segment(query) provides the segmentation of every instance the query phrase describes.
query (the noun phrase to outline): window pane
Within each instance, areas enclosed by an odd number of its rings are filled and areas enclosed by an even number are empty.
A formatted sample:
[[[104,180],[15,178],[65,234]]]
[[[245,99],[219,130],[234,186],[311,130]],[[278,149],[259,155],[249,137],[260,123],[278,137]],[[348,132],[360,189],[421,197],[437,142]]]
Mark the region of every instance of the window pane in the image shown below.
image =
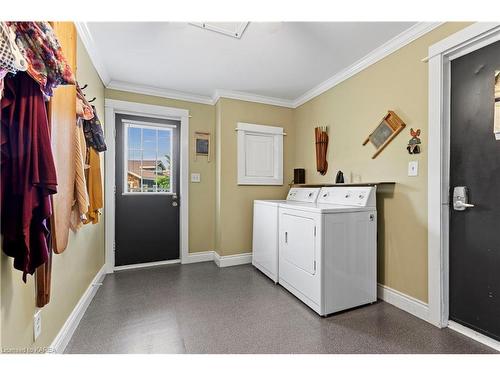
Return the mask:
[[[171,162],[172,164],[171,155],[171,135],[172,133],[170,129],[166,130],[158,130],[158,167],[157,171],[158,191],[165,192],[170,192],[172,189],[172,173]]]
[[[156,129],[148,128],[143,128],[143,162],[142,166],[143,186],[143,192],[156,192],[156,174],[155,172],[157,164],[156,155],[157,139],[156,135],[157,131]]]
[[[128,149],[133,149],[137,150],[141,149],[141,133],[142,129],[141,128],[133,127],[128,127]]]
[[[127,125],[127,143],[125,153],[127,162],[126,167],[127,180],[124,192],[140,192],[144,193],[153,192],[172,192],[175,181],[171,180],[174,176],[172,154],[172,129],[168,128],[149,126]]]
[[[127,192],[142,192],[141,185],[141,175],[142,177],[141,168],[141,150],[129,150],[128,153],[127,164],[128,162],[127,175]]]

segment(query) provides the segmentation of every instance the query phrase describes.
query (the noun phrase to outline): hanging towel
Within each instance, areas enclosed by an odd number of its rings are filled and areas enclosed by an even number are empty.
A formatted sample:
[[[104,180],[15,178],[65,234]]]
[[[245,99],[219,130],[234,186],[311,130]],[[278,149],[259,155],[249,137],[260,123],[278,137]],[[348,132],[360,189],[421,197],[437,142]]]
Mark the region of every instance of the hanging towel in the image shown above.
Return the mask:
[[[5,254],[14,258],[14,267],[23,272],[23,280],[26,281],[27,274],[33,274],[37,267],[47,262],[49,255],[49,231],[46,225],[51,213],[50,195],[56,193],[57,180],[50,140],[49,127],[44,97],[37,83],[26,72],[18,72],[15,76],[7,75],[4,80],[5,92],[1,102],[1,195],[0,193],[2,248]]]
[[[102,183],[100,165],[100,155],[93,147],[87,147],[87,162],[89,165],[86,176],[87,178],[87,188],[89,196],[89,207],[87,215],[87,220],[84,220],[84,224],[90,223],[94,224],[98,223],[99,219],[100,210],[103,206],[102,189]]]
[[[85,172],[86,166],[85,162],[86,154],[85,138],[83,132],[83,128],[81,123],[81,119],[78,119],[76,126],[76,131],[74,132],[75,170],[75,181],[74,192],[75,200],[73,204],[70,226],[72,230],[76,231],[83,225],[83,221],[85,221],[89,206],[89,199],[87,191]]]
[[[496,71],[495,74],[495,107],[494,112],[495,110],[494,119],[494,130],[495,138],[496,140],[500,140],[500,71]]]

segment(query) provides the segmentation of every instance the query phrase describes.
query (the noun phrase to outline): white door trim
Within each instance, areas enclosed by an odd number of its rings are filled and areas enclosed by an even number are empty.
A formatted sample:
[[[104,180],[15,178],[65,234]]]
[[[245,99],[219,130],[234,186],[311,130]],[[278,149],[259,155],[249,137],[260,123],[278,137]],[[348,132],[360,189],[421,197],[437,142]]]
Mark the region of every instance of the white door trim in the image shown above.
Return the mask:
[[[449,190],[449,170],[450,158],[449,154],[450,134],[450,61],[494,42],[500,40],[500,23],[476,23],[429,47],[429,119],[428,144],[429,149],[428,160],[428,292],[429,322],[439,327],[448,327],[449,289],[448,279],[449,273],[448,255],[449,217],[448,198]]]
[[[106,273],[113,273],[115,269],[114,244],[115,238],[115,156],[116,152],[115,137],[115,114],[127,114],[147,117],[179,120],[181,122],[180,137],[180,255],[180,260],[183,264],[188,258],[189,247],[188,242],[189,233],[188,226],[189,209],[188,205],[189,185],[188,179],[189,171],[189,111],[185,109],[144,104],[119,100],[105,99],[105,122],[104,127],[108,150],[105,154],[105,259]]]

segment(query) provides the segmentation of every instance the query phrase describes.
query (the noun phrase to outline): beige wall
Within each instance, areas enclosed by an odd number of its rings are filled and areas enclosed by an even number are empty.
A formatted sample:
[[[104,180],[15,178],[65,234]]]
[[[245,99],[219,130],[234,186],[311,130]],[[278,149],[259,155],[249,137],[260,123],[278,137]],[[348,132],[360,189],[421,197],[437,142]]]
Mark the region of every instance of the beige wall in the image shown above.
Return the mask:
[[[215,248],[219,255],[228,255],[251,252],[252,238],[253,199],[284,199],[288,190],[288,183],[293,179],[293,158],[295,142],[295,134],[292,119],[292,109],[250,102],[221,98],[217,104],[217,164],[217,209],[217,242]],[[237,186],[237,136],[235,130],[238,122],[242,122],[283,127],[287,134],[284,138],[284,186]]]
[[[206,157],[199,157],[194,161],[194,144],[193,139],[195,131],[208,132],[212,133],[212,146],[214,145],[215,127],[215,106],[170,99],[109,89],[105,89],[105,97],[111,99],[155,105],[187,109],[192,117],[189,120],[190,143],[189,162],[189,173],[201,173],[201,183],[189,183],[189,253],[214,250],[215,224],[214,220],[215,212],[215,159],[208,162]]]
[[[29,277],[26,286],[21,279],[22,273],[12,268],[12,259],[1,253],[1,320],[2,324],[1,341],[1,348],[13,348],[48,347],[52,342],[92,280],[104,263],[104,221],[102,216],[100,223],[95,225],[86,225],[76,233],[71,233],[68,247],[62,255],[54,255],[52,277],[52,289],[51,302],[42,309],[42,333],[34,344],[33,339],[33,316],[35,312],[35,291],[33,277]],[[100,119],[104,120],[104,87],[98,76],[80,39],[78,37],[77,48],[77,79],[81,85],[88,84],[86,91],[88,98],[96,97],[95,105]]]
[[[294,123],[296,130],[295,155],[295,166],[306,168],[307,183],[332,183],[339,168],[349,178],[366,182],[393,181],[397,183],[394,188],[381,188],[378,201],[379,218],[378,265],[379,282],[423,301],[427,301],[427,202],[428,66],[420,60],[427,55],[429,46],[468,25],[464,23],[448,23],[427,34],[368,68],[294,110]],[[375,160],[371,160],[375,148],[370,144],[362,146],[364,139],[376,126],[389,109],[394,110],[408,125]],[[330,129],[330,142],[328,154],[329,169],[326,176],[320,176],[315,170],[314,126],[328,125]],[[422,129],[422,154],[409,155],[406,149],[411,127]],[[409,160],[417,160],[419,164],[419,177],[407,177],[407,169]]]

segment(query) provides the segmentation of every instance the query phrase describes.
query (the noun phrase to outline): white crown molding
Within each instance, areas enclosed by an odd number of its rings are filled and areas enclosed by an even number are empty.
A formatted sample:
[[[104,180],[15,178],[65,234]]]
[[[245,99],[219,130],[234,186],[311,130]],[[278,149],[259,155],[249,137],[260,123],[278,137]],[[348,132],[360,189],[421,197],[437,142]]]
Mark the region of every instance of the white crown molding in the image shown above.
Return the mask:
[[[180,100],[197,103],[213,105],[214,103],[211,97],[194,94],[187,93],[179,91],[165,89],[146,85],[141,85],[127,82],[111,80],[106,86],[107,88],[112,89],[129,92],[166,98]]]
[[[105,66],[98,53],[96,45],[91,33],[86,22],[74,22],[78,33],[85,47],[94,66],[104,85],[105,86],[112,80]]]
[[[375,49],[359,60],[320,84],[316,86],[302,95],[294,101],[294,109],[337,85],[379,61],[382,59],[443,24],[443,22],[419,22],[382,45]]]
[[[188,93],[145,85],[134,84],[127,82],[112,80],[98,55],[93,38],[85,22],[75,22],[79,34],[100,77],[107,88],[136,93],[211,105],[215,105],[220,98],[227,98],[258,103],[291,108],[296,108],[353,76],[434,29],[445,22],[420,22],[411,27],[377,48],[353,64],[308,91],[294,100],[263,96],[245,92],[229,90],[216,89],[212,97]]]
[[[225,90],[221,90],[217,89],[219,90],[215,90],[215,94],[212,99],[214,104],[221,98],[227,98],[258,103],[291,108],[295,108],[293,100],[284,99],[253,94],[239,91]]]

